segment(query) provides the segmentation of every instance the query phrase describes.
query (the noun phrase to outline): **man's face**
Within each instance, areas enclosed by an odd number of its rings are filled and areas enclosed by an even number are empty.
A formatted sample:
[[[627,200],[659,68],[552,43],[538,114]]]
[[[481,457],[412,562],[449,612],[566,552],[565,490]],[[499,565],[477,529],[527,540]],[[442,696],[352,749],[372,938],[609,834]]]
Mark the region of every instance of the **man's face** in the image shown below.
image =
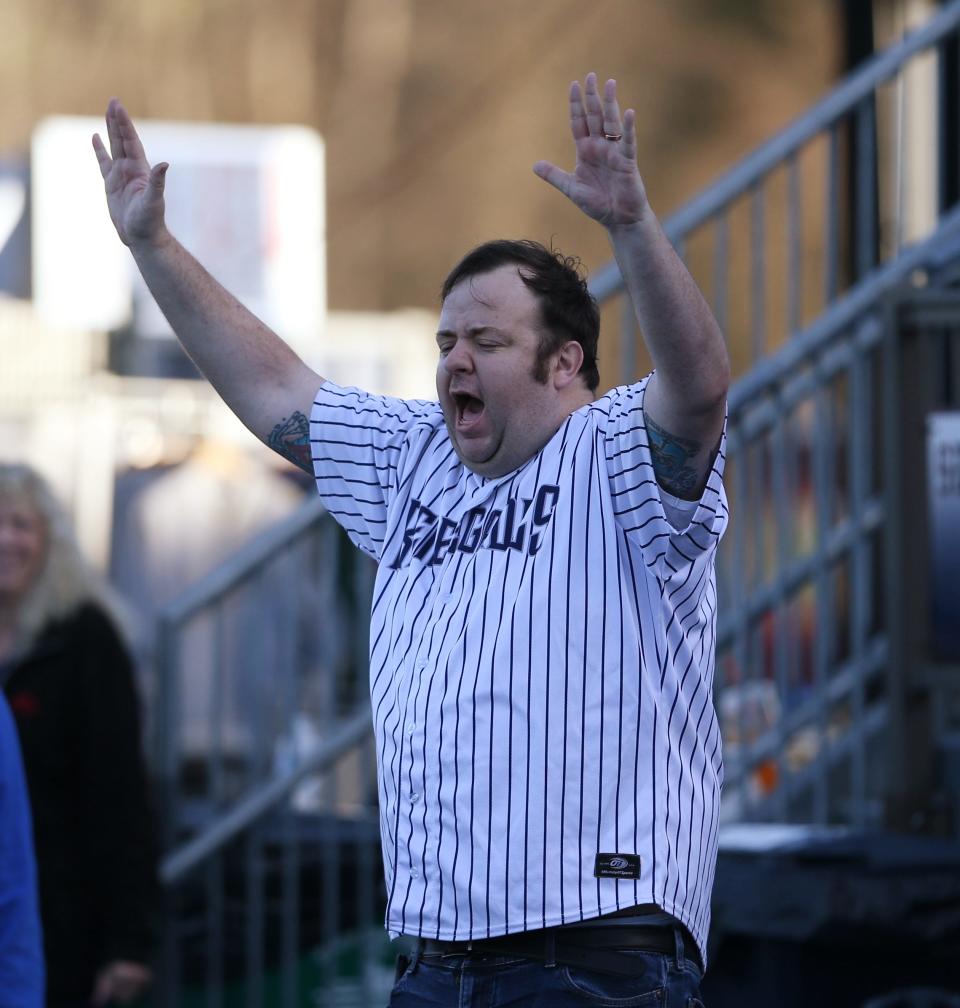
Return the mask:
[[[516,264],[508,264],[487,273],[465,278],[456,284],[442,304],[437,340],[440,353],[437,374],[437,391],[451,440],[460,460],[474,472],[487,477],[498,477],[519,468],[548,442],[570,411],[555,387],[550,368],[544,383],[533,378],[541,324],[538,302],[520,278]]]

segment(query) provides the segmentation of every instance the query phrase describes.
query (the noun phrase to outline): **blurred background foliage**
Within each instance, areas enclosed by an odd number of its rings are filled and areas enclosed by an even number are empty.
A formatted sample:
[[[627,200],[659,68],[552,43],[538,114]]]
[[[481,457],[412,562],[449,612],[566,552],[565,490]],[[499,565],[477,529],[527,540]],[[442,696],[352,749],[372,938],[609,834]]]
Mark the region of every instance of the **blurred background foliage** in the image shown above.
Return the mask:
[[[24,152],[37,120],[49,114],[101,114],[112,94],[121,97],[136,118],[307,124],[326,138],[330,308],[386,310],[409,305],[434,307],[441,277],[465,249],[492,236],[531,236],[578,255],[591,270],[609,257],[604,235],[534,176],[529,167],[540,157],[571,165],[565,102],[569,81],[591,70],[618,79],[623,102],[638,109],[640,163],[655,207],[662,217],[818,97],[842,71],[838,5],[825,0],[603,0],[586,5],[568,0],[489,0],[274,0],[0,0],[0,94],[0,157]],[[157,161],[165,152],[147,151]]]

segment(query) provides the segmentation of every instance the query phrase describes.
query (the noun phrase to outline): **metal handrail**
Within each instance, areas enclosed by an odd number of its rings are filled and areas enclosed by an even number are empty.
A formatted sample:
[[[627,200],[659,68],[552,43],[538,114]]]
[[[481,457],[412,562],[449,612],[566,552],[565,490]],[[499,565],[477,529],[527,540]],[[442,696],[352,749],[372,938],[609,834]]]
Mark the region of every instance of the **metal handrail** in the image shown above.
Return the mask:
[[[164,609],[160,617],[161,622],[168,625],[178,624],[192,613],[220,600],[238,585],[251,578],[281,550],[292,542],[322,516],[327,512],[318,496],[309,496],[289,515],[257,535],[183,592]]]
[[[241,593],[255,587],[259,579],[269,576],[271,567],[278,559],[299,552],[299,547],[312,536],[329,532],[331,545],[343,536],[319,498],[310,497],[282,520],[257,535],[165,607],[158,617],[155,661],[160,677],[160,689],[152,749],[166,804],[165,828],[167,844],[176,843],[178,795],[178,753],[175,727],[179,718],[179,705],[183,689],[177,670],[180,661],[179,642],[190,630],[195,618],[204,614],[212,618],[214,625],[219,621],[218,615]],[[288,791],[286,777],[290,777],[289,786],[293,787],[302,775],[311,771],[298,765],[293,772],[247,785],[269,787],[279,800]],[[326,727],[339,732],[343,725],[342,716],[349,717],[358,711],[370,722],[366,702],[360,701],[353,709],[340,712]],[[211,665],[204,672],[216,682],[222,682],[222,671]],[[311,766],[329,750],[325,746],[309,760]],[[211,738],[217,738],[219,729],[211,728]],[[327,560],[336,568],[336,559],[330,555]],[[360,646],[359,634],[354,644]]]
[[[946,248],[960,249],[960,205],[943,217],[940,226],[932,237],[905,248],[899,257],[876,269],[846,294],[833,303],[809,326],[797,334],[786,344],[759,362],[746,374],[732,383],[728,397],[728,413],[734,414],[762,394],[764,390],[779,383],[805,360],[816,354],[840,332],[847,329],[885,294],[901,284],[915,272],[930,264]]]
[[[742,159],[712,184],[664,220],[663,229],[673,244],[678,245],[684,237],[719,213],[732,201],[745,193],[764,176],[787,160],[808,142],[850,112],[878,86],[891,77],[911,57],[932,46],[960,27],[960,0],[954,0],[897,44],[874,56],[849,75],[833,90],[787,127]],[[624,285],[616,261],[611,261],[596,271],[589,279],[588,286],[595,297],[602,301],[623,291]]]
[[[365,704],[346,723],[339,727],[329,739],[292,769],[275,776],[237,803],[199,834],[167,855],[160,866],[160,878],[165,885],[175,885],[211,855],[234,839],[289,795],[304,778],[330,769],[340,757],[362,741],[370,734],[371,718],[369,708]]]

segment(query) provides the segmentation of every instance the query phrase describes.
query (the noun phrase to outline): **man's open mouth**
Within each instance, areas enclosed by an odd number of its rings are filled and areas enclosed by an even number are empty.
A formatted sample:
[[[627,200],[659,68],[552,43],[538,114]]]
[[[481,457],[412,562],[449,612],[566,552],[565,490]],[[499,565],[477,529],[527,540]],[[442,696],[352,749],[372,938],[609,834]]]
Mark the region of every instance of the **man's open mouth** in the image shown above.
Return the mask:
[[[484,404],[482,400],[474,396],[464,393],[453,393],[452,397],[456,407],[456,422],[458,427],[469,427],[479,419],[484,410]]]

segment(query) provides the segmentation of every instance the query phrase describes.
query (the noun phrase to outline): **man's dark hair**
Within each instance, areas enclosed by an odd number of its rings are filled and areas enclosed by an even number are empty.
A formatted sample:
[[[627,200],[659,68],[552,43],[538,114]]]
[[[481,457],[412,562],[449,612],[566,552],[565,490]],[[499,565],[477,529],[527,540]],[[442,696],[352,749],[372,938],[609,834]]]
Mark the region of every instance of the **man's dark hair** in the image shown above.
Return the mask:
[[[589,391],[595,392],[599,384],[597,353],[600,321],[597,303],[580,272],[580,261],[531,240],[500,239],[487,242],[470,251],[451,271],[444,281],[441,292],[441,301],[445,299],[456,284],[467,278],[487,273],[507,264],[516,263],[521,280],[536,295],[540,308],[542,328],[533,375],[536,380],[544,382],[547,376],[546,363],[549,357],[565,343],[572,340],[582,345],[584,359],[579,372]]]

